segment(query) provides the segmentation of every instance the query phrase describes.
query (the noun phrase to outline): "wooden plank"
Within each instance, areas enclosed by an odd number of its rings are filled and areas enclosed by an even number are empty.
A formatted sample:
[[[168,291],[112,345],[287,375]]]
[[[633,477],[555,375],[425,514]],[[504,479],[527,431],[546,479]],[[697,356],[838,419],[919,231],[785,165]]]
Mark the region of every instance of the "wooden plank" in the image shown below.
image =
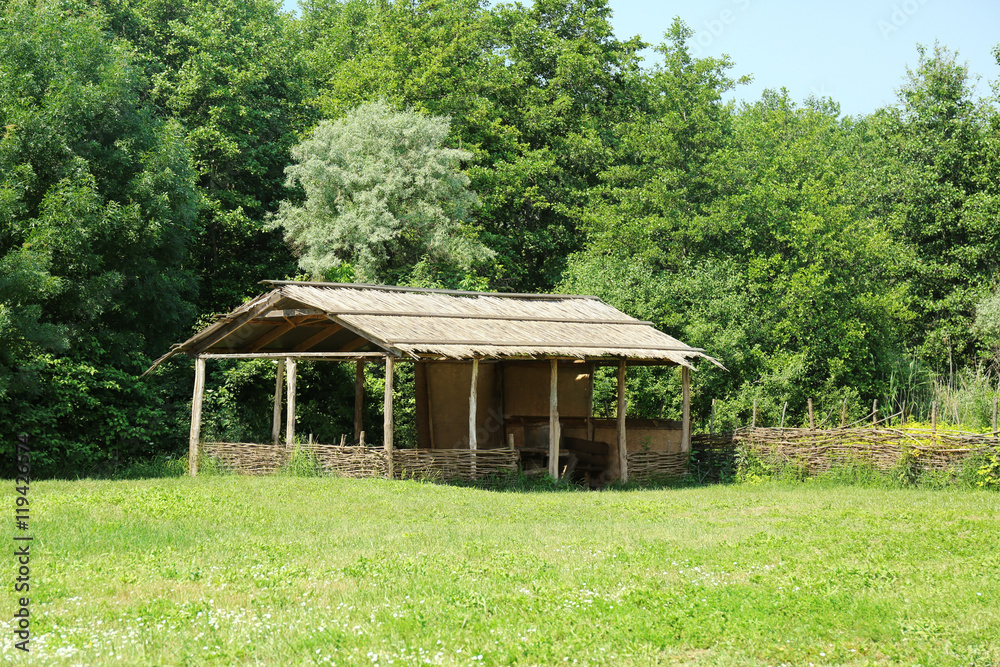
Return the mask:
[[[283,361],[279,361],[276,368],[276,379],[273,410],[272,431],[272,444],[276,445],[280,444],[281,425],[282,399],[284,380],[284,374],[285,366]]]
[[[394,357],[388,354],[385,358],[385,383],[384,406],[384,449],[387,455],[387,477],[392,480],[393,474],[393,431],[394,427],[393,418],[393,387],[394,365]]]
[[[646,345],[637,345],[613,343],[599,344],[590,342],[566,341],[541,342],[537,341],[504,341],[496,339],[463,339],[459,340],[418,338],[420,339],[401,339],[383,343],[388,347],[407,344],[450,345],[481,345],[495,347],[527,347],[542,348],[547,347],[597,349],[626,349],[703,353],[703,349],[684,347],[666,347],[654,344]]]
[[[251,344],[247,346],[246,351],[251,353],[256,352],[268,344],[272,342],[294,327],[293,323],[286,322],[275,325],[275,327],[256,339]]]
[[[283,359],[290,356],[302,359],[347,361],[369,358],[381,358],[385,354],[380,352],[302,352],[292,353],[287,352],[260,352],[248,353],[244,352],[224,353],[207,353],[199,356],[208,359]]]
[[[285,441],[286,447],[290,448],[294,446],[295,428],[296,396],[297,370],[297,363],[295,358],[291,357],[285,357],[287,394],[286,405],[286,424]]]
[[[617,446],[619,470],[619,477],[622,482],[628,481],[626,418],[627,407],[626,400],[626,368],[624,360],[618,363],[617,384],[617,414],[616,418],[617,434]]]
[[[468,419],[469,447],[470,450],[477,450],[477,427],[476,423],[477,419],[477,395],[478,373],[478,359],[473,359],[472,364],[471,378],[469,400],[469,415]]]
[[[307,351],[324,340],[343,329],[340,325],[331,325],[324,328],[320,331],[293,348],[292,352],[303,352]]]
[[[562,438],[562,443],[566,449],[571,449],[580,452],[607,457],[610,447],[608,443],[566,436]]]
[[[559,428],[558,405],[558,361],[553,358],[550,362],[550,394],[549,417],[549,445],[548,462],[549,474],[554,478],[558,479],[559,473],[558,461],[559,451]]]
[[[355,381],[354,427],[354,441],[360,441],[362,431],[364,430],[363,419],[364,387],[364,360],[357,360],[355,368],[356,372]]]
[[[682,367],[682,401],[683,405],[682,410],[682,452],[690,452],[691,448],[690,400],[690,369],[686,367]]]
[[[206,370],[206,362],[204,358],[198,357],[195,361],[195,376],[192,406],[191,424],[189,438],[189,475],[193,477],[197,475],[198,465],[199,445]]]
[[[284,319],[296,317],[325,315],[326,311],[318,309],[274,309],[266,312],[257,319]]]
[[[642,321],[631,318],[627,319],[577,319],[562,317],[543,317],[502,315],[469,313],[465,314],[457,313],[436,313],[424,311],[371,311],[361,310],[339,311],[329,313],[338,317],[351,316],[396,317],[407,317],[445,319],[480,320],[556,323],[581,324],[597,324],[601,325],[610,324],[654,326],[652,321]]]

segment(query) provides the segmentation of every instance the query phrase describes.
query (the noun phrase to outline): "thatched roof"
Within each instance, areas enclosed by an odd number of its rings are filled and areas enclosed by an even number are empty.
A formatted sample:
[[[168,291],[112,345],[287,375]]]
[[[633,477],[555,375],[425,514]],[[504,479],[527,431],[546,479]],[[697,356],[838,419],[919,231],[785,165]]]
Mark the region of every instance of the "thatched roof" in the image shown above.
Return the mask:
[[[254,298],[183,343],[175,346],[152,367],[177,353],[224,355],[299,354],[305,356],[376,353],[415,358],[537,358],[564,357],[585,359],[618,358],[687,366],[699,356],[718,363],[700,349],[692,348],[592,296],[489,293],[352,284],[265,281],[275,289]]]

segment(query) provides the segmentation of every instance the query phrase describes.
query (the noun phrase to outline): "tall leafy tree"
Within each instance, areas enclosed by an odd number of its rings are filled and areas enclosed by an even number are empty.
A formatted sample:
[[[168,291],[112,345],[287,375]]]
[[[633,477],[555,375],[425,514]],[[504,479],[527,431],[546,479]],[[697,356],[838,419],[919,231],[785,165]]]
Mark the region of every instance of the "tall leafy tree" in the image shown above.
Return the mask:
[[[442,146],[450,128],[447,118],[425,116],[412,111],[396,112],[383,102],[361,105],[337,121],[321,123],[305,141],[293,149],[294,163],[286,169],[290,185],[301,186],[306,193],[303,204],[283,203],[272,225],[282,227],[286,239],[299,251],[301,268],[318,278],[343,277],[346,268],[358,280],[369,282],[407,282],[416,272],[427,278],[450,272],[471,272],[491,255],[478,241],[467,223],[476,197],[468,188],[469,179],[459,171],[460,162],[471,157],[469,152]]]
[[[279,236],[264,229],[264,220],[286,196],[283,171],[298,132],[312,122],[309,110],[301,105],[307,85],[294,42],[293,19],[280,13],[280,4],[271,0],[100,0],[114,34],[132,45],[150,82],[146,93],[160,116],[175,119],[184,128],[198,175],[198,184],[204,203],[198,222],[199,238],[194,247],[195,266],[201,280],[198,304],[201,310],[226,309],[254,291],[261,277],[280,277],[294,271],[294,263]]]
[[[453,118],[450,145],[470,150],[475,157],[467,169],[474,190],[481,194],[477,218],[483,240],[497,252],[492,284],[500,289],[549,289],[558,280],[568,253],[580,247],[579,219],[587,201],[585,193],[606,166],[615,138],[611,128],[629,112],[641,40],[616,40],[609,22],[610,10],[604,0],[541,0],[528,7],[519,4],[501,5],[486,10],[483,2],[395,2],[316,0],[306,5],[302,23],[311,48],[307,56],[317,84],[316,106],[333,119],[358,102],[383,98],[399,106],[410,106]]]
[[[0,359],[0,420],[7,426],[6,433],[27,432],[38,440],[35,460],[39,474],[93,465],[127,440],[147,453],[163,433],[166,418],[154,389],[136,382],[137,371],[191,322],[196,285],[189,254],[199,207],[193,168],[182,129],[174,122],[161,122],[147,104],[145,80],[131,50],[107,38],[104,17],[74,3],[9,1],[0,12],[0,72],[0,213],[0,334],[6,344]]]

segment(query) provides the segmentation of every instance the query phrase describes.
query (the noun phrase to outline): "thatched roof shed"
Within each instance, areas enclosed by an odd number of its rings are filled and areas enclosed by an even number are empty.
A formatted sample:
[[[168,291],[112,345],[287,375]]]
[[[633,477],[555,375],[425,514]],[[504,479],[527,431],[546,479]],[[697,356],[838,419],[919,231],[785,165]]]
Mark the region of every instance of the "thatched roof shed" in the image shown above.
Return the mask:
[[[593,370],[596,364],[619,366],[618,459],[613,467],[615,476],[626,477],[627,454],[624,394],[625,366],[630,365],[670,365],[682,367],[685,405],[681,451],[689,450],[688,371],[699,357],[717,364],[705,351],[685,344],[591,296],[539,294],[509,294],[353,284],[265,281],[272,289],[228,313],[157,360],[147,373],[176,353],[184,353],[198,360],[191,435],[192,457],[196,456],[200,425],[200,393],[204,387],[204,360],[215,358],[284,358],[289,402],[286,442],[291,443],[294,436],[295,359],[353,360],[358,363],[357,416],[360,411],[364,361],[387,364],[385,449],[392,452],[392,369],[394,362],[409,361],[417,364],[417,413],[422,448],[474,451],[481,442],[489,449],[520,439],[520,447],[530,449],[531,420],[547,414],[548,468],[557,477],[561,429],[570,417],[588,420],[574,442],[591,442],[597,437],[593,420]],[[548,392],[527,403],[523,389],[510,386],[512,382],[535,390],[550,384]],[[276,391],[274,444],[279,440],[281,377]],[[457,416],[455,386],[467,388],[459,403],[468,402],[469,411]],[[500,426],[484,434],[485,409]],[[467,421],[467,439],[457,437],[456,421]],[[360,415],[354,428],[356,438],[360,431]],[[514,437],[514,424],[523,428]]]
[[[628,316],[593,296],[490,293],[351,284],[266,281],[274,289],[246,303],[159,358],[153,369],[175,353],[231,355],[261,353],[337,353],[378,352],[417,360],[427,358],[471,359],[476,358],[616,358],[651,361],[687,366],[696,358],[712,359],[701,349],[691,347],[655,329],[652,324]]]

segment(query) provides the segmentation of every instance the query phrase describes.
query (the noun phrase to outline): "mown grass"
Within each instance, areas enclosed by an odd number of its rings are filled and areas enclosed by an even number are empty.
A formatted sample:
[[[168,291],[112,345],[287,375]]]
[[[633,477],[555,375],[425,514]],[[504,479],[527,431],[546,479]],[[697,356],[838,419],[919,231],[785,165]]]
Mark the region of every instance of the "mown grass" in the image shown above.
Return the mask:
[[[213,476],[129,481],[51,481],[32,484],[32,653],[17,656],[6,620],[3,659],[24,664],[485,665],[814,664],[1000,664],[1000,553],[1000,494],[962,490],[894,489],[766,482],[693,488],[591,492],[507,493],[403,481],[320,478]]]

